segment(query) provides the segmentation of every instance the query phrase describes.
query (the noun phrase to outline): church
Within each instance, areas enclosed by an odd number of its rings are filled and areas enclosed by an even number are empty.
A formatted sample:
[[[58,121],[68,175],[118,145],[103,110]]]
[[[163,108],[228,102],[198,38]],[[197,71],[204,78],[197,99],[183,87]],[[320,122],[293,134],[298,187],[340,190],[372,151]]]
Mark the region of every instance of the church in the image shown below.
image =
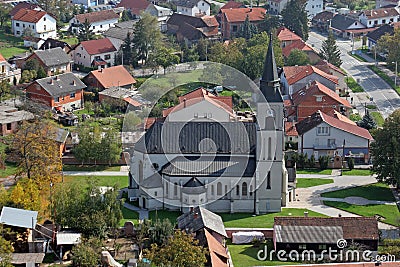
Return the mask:
[[[162,209],[188,211],[191,207],[200,206],[212,211],[232,213],[243,212],[257,214],[280,211],[286,204],[289,198],[288,176],[285,168],[283,148],[284,144],[284,108],[279,77],[274,55],[271,35],[259,88],[265,100],[256,103],[257,113],[257,120],[238,120],[232,108],[231,100],[213,95],[202,88],[180,97],[180,104],[166,112],[164,120],[157,120],[136,143],[130,167],[131,171],[128,196],[138,199],[140,207],[150,210]],[[198,95],[194,100],[193,94]]]

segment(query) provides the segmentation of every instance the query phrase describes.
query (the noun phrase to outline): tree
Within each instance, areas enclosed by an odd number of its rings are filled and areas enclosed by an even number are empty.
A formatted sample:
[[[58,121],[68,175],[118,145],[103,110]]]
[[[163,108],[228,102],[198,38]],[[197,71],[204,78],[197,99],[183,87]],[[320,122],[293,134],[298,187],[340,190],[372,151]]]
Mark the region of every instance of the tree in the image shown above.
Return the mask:
[[[196,267],[204,266],[207,261],[206,254],[207,256],[207,251],[202,247],[198,245],[198,240],[196,240],[189,234],[187,234],[179,230],[177,230],[173,236],[169,238],[167,242],[162,246],[156,244],[152,244],[150,249],[145,251],[146,257],[149,258],[152,263],[157,266],[169,266],[192,267]]]
[[[321,50],[319,54],[321,58],[322,58],[326,60],[330,63],[338,67],[342,64],[342,60],[340,58],[340,51],[336,43],[335,37],[334,36],[332,32],[330,32],[327,39],[323,42]]]
[[[400,29],[397,28],[392,35],[386,34],[381,37],[378,41],[377,50],[386,54],[387,54],[386,62],[393,70],[395,66],[395,62],[400,62],[400,46],[398,45],[400,42]]]
[[[308,31],[309,33],[307,12],[305,8],[307,0],[290,0],[285,7],[281,12],[283,24],[289,29],[301,37],[305,42],[308,38]]]
[[[306,53],[303,51],[296,48],[291,51],[286,61],[286,65],[289,66],[294,66],[296,65],[301,66],[309,64],[309,59]]]
[[[135,67],[135,62],[137,62],[133,56],[132,42],[131,33],[128,32],[126,37],[121,47],[122,55],[123,62],[121,63],[124,65],[128,65],[133,64]]]
[[[328,168],[329,160],[329,156],[325,155],[323,156],[319,156],[319,160],[318,158],[320,169],[323,170],[324,170]]]
[[[86,237],[93,237],[104,238],[110,229],[115,229],[122,218],[121,205],[118,195],[117,185],[103,193],[99,189],[97,181],[92,178],[85,183],[81,183],[57,184],[51,205],[52,209],[57,211],[54,215],[55,222],[63,227],[68,227],[76,230],[80,232]]]
[[[142,13],[139,21],[135,25],[134,30],[134,34],[132,42],[133,42],[133,47],[138,57],[137,59],[142,61],[143,65],[148,60],[149,54],[152,51],[160,44],[161,40],[161,32],[160,32],[157,18],[153,16],[148,13]]]
[[[56,130],[54,127],[43,121],[36,121],[34,122],[24,122],[14,136],[12,146],[15,155],[18,160],[18,164],[17,173],[20,175],[26,174],[29,179],[33,179],[38,186],[40,190],[47,189],[50,183],[54,183],[61,180],[61,173],[62,165],[60,155],[59,146],[55,140],[56,136]]]
[[[247,40],[251,38],[256,34],[258,33],[258,31],[257,26],[251,23],[249,19],[249,16],[247,15],[245,20],[243,24],[241,24],[239,30],[237,34],[237,37],[241,37],[246,39]]]
[[[198,42],[196,48],[197,48],[197,52],[201,61],[207,61],[208,59],[208,55],[210,47],[210,43],[208,39],[201,38]]]
[[[37,72],[39,68],[39,62],[35,59],[31,59],[27,61],[26,60],[26,64],[25,62],[23,69],[25,70],[29,70],[30,71],[35,70]]]
[[[9,4],[3,3],[4,4],[0,5],[0,27],[3,28],[5,24],[10,18],[9,12],[11,11],[11,6]]]
[[[350,171],[353,170],[355,165],[354,158],[350,157],[347,159],[347,161],[348,167]]]
[[[182,48],[181,47],[183,54],[183,62],[191,62],[198,61],[200,57],[199,56],[198,52],[197,54],[196,46],[189,48],[187,44],[185,42]]]
[[[309,162],[309,166],[310,168],[314,168],[315,166],[316,160],[314,155],[313,153],[310,157]]]
[[[92,30],[92,26],[86,17],[85,22],[79,25],[78,34],[78,38],[79,42],[91,40],[96,38]]]
[[[141,124],[141,120],[140,117],[138,117],[136,113],[132,111],[129,111],[129,112],[125,114],[124,121],[124,126],[123,130],[127,132],[132,131],[136,131],[138,126]]]
[[[0,267],[10,267],[15,266],[11,264],[11,253],[15,252],[14,251],[13,247],[10,241],[6,240],[1,234],[0,237]]]
[[[14,206],[18,208],[37,211],[41,210],[40,192],[38,187],[36,183],[31,179],[24,179],[19,181],[13,190],[10,196],[10,200],[12,201]]]
[[[39,79],[47,77],[47,74],[42,66],[39,66],[38,70],[37,71],[37,77],[35,78]]]
[[[367,109],[365,114],[361,120],[357,122],[357,125],[368,130],[369,130],[373,129],[377,127],[376,123],[374,119],[370,114],[368,110],[369,109]]]
[[[129,13],[129,11],[124,9],[121,16],[121,20],[122,22],[131,20]]]
[[[264,20],[262,24],[260,26],[260,31],[264,31],[268,33],[272,32],[273,30],[278,28],[281,26],[281,22],[278,16],[274,16],[267,13],[264,16]]]
[[[122,146],[121,141],[119,137],[118,131],[110,127],[104,131],[104,135],[101,139],[100,143],[99,144],[99,150],[98,148],[100,158],[98,159],[104,161],[102,162],[106,162],[110,165],[119,161],[122,150]]]
[[[166,74],[166,69],[169,67],[179,63],[180,57],[176,55],[172,49],[164,47],[160,47],[153,53],[151,53],[148,62],[153,62],[155,66],[159,66],[163,67],[164,74]]]
[[[101,263],[101,259],[102,243],[100,239],[94,238],[84,239],[78,244],[72,248],[72,256],[73,266],[86,267],[99,266]]]
[[[396,110],[384,121],[383,127],[376,130],[374,138],[375,140],[371,145],[371,155],[373,158],[372,172],[377,174],[377,180],[388,184],[397,186],[398,190],[400,187],[400,134],[399,130],[400,120],[400,110]]]
[[[8,80],[4,79],[5,80],[1,80],[0,85],[0,102],[1,102],[3,97],[7,94],[10,93],[10,82],[9,84]]]

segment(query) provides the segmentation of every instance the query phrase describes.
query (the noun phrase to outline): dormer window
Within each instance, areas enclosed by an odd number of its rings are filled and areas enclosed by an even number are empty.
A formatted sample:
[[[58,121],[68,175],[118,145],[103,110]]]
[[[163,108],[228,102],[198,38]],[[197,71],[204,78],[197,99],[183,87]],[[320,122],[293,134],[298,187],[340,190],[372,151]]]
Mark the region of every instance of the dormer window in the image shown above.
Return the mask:
[[[316,96],[316,102],[322,102],[322,96]]]

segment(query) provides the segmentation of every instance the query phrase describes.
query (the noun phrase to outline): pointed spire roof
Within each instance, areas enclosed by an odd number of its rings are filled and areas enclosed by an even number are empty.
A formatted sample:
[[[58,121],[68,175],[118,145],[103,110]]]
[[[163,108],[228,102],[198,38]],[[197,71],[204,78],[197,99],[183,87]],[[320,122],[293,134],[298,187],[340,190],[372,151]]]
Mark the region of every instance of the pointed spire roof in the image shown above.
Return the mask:
[[[280,80],[278,74],[273,47],[273,36],[271,32],[270,39],[268,49],[265,60],[263,74],[261,78],[260,85],[260,89],[268,102],[283,102],[283,100],[280,91]]]

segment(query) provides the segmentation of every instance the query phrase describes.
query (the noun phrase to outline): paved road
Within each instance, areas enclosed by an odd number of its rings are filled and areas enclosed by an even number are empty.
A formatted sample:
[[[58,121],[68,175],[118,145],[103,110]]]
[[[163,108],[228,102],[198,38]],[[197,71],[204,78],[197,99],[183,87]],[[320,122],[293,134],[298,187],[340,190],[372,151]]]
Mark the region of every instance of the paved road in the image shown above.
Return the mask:
[[[400,97],[389,85],[367,67],[368,63],[361,62],[347,54],[351,49],[352,44],[350,40],[338,40],[337,44],[341,52],[341,58],[343,62],[341,67],[360,84],[373,100],[381,112],[384,118],[388,117],[392,112],[400,107]],[[320,49],[323,41],[326,37],[314,32],[310,32],[310,36],[307,43],[313,46],[318,52]],[[354,47],[358,47],[361,43],[356,43]]]

